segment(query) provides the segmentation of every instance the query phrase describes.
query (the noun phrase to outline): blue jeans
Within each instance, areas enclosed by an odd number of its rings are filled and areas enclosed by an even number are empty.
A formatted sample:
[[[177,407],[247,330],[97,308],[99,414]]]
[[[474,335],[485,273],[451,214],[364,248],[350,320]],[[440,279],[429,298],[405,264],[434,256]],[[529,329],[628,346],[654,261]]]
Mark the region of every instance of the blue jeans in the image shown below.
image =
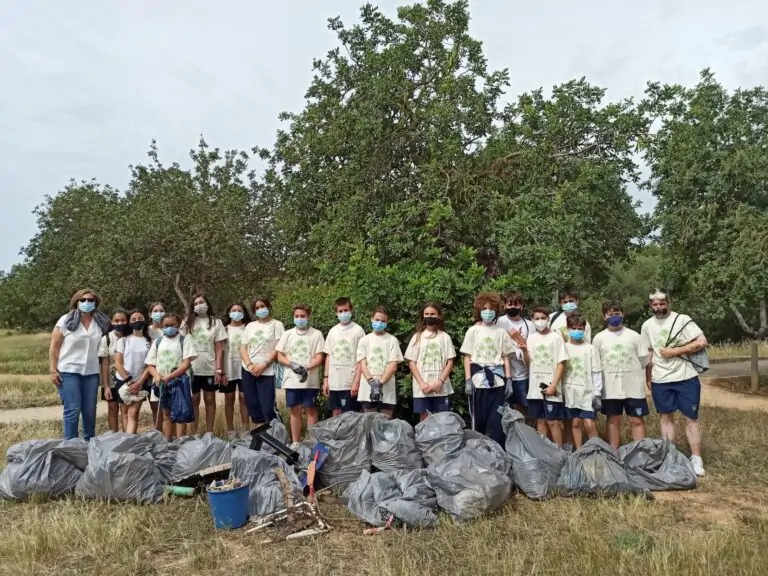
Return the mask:
[[[99,374],[83,375],[72,373],[61,373],[61,384],[58,389],[63,405],[63,422],[65,439],[77,438],[79,434],[79,421],[82,413],[83,429],[83,435],[86,441],[95,436],[95,431],[97,404],[97,396],[100,380]]]

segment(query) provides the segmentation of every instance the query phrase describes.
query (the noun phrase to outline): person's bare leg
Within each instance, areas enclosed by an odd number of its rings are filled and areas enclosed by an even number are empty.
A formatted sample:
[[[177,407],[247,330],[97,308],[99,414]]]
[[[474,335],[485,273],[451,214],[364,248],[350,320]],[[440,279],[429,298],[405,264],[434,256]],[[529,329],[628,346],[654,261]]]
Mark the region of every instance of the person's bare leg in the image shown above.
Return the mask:
[[[238,399],[238,403],[241,421],[242,425],[244,431],[249,432],[251,428],[250,427],[250,421],[246,404],[245,403],[244,396],[242,392],[237,392]]]
[[[621,422],[622,416],[614,416],[608,416],[607,422],[608,436],[609,442],[614,451],[618,450],[621,442]]]
[[[187,424],[185,423],[176,423],[175,426],[176,437],[181,438],[187,435]],[[170,423],[170,418],[169,421]]]
[[[381,409],[380,412],[385,415],[390,419],[392,419],[394,414],[394,409]]]
[[[562,448],[563,444],[563,425],[562,421],[547,421],[546,424],[552,438],[552,441],[560,447]]]
[[[339,416],[342,412],[342,410],[340,409],[334,409],[332,412],[332,416],[334,417]]]
[[[113,432],[117,432],[119,424],[119,406],[118,402],[113,401],[108,403],[108,423],[109,429]]]
[[[584,427],[584,431],[585,431],[589,439],[597,437],[598,432],[595,420],[585,419],[582,422]]]
[[[120,406],[121,415],[122,431],[126,433],[128,426],[128,406],[124,404]]]
[[[420,414],[420,421],[422,421],[426,419],[429,415],[427,412],[424,412]]]
[[[574,445],[575,441],[572,422],[571,420],[566,420],[562,422],[563,438],[563,443],[566,444]]]
[[[162,420],[161,424],[163,433],[167,441],[172,441],[173,431],[173,425],[170,419],[170,411],[162,408]],[[178,423],[176,426],[178,427]]]
[[[138,426],[139,412],[141,408],[142,402],[135,402],[127,406],[128,418],[127,417],[128,422],[126,432],[133,434],[137,433]]]
[[[206,432],[213,433],[216,411],[216,404],[215,391],[209,391],[205,390],[203,393],[203,400],[205,408],[205,412]]]
[[[198,432],[198,427],[200,404],[201,392],[193,393],[192,400],[194,411],[194,422],[189,424],[189,430],[191,435],[196,436]]]
[[[690,419],[686,417],[686,437],[690,446],[692,455],[695,456],[701,457],[701,429],[699,421]]]
[[[581,419],[575,418],[565,422],[567,423],[565,427],[566,432],[570,429],[572,437],[573,445],[576,449],[581,447],[583,443],[583,436],[581,426]]]
[[[676,434],[675,424],[674,417],[674,413],[670,413],[666,414],[660,414],[660,424],[661,434],[663,438],[667,438],[670,442],[674,443]]]
[[[646,428],[645,421],[643,417],[630,417],[629,419],[632,438],[634,442],[646,438]]]
[[[536,419],[536,429],[538,433],[546,437],[549,437],[549,432],[546,420],[544,419]]]
[[[301,434],[303,425],[302,420],[302,405],[290,407],[290,425],[292,442],[299,442],[301,439]]]
[[[225,400],[224,407],[226,426],[228,433],[234,433],[234,418],[235,396],[235,392],[225,394]],[[207,407],[206,410],[207,413]]]
[[[155,401],[150,401],[149,403],[152,415],[152,421],[157,430],[162,431],[162,423],[158,424],[159,402]]]
[[[305,409],[307,417],[307,425],[308,427],[317,423],[318,421],[318,415],[316,407],[307,407]]]

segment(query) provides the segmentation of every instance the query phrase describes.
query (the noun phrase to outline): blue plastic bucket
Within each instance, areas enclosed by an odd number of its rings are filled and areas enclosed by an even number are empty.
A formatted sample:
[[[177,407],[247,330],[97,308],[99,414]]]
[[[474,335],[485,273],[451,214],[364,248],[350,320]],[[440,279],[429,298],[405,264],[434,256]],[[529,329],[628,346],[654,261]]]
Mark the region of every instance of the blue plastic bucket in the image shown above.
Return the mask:
[[[248,519],[249,497],[248,485],[245,485],[235,489],[226,491],[213,491],[207,489],[209,503],[215,526],[218,529],[236,529],[245,525]]]

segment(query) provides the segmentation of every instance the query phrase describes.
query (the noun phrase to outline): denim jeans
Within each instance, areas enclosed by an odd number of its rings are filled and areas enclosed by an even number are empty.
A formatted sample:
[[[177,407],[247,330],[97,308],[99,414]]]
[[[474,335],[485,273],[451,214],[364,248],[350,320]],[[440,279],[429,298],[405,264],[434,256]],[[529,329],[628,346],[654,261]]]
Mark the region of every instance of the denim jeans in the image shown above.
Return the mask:
[[[82,413],[83,429],[83,435],[86,441],[95,436],[95,429],[97,405],[97,395],[100,379],[99,374],[83,375],[72,373],[61,373],[61,384],[59,388],[59,394],[63,404],[63,422],[65,439],[77,438],[79,434],[79,421]]]

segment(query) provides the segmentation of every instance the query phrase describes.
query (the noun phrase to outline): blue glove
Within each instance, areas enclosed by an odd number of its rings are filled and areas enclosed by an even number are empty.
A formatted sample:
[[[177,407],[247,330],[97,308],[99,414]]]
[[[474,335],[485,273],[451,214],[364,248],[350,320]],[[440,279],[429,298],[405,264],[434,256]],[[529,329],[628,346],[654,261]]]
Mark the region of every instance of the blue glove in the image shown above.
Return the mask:
[[[602,407],[602,400],[600,395],[596,395],[593,397],[592,404],[592,408],[595,413],[601,412],[600,411]]]
[[[370,402],[375,403],[381,402],[382,383],[378,379],[372,378],[368,380],[368,382],[371,389],[370,398]]]
[[[505,401],[508,402],[513,399],[514,395],[514,389],[513,382],[512,378],[506,378],[505,392],[504,397]]]

